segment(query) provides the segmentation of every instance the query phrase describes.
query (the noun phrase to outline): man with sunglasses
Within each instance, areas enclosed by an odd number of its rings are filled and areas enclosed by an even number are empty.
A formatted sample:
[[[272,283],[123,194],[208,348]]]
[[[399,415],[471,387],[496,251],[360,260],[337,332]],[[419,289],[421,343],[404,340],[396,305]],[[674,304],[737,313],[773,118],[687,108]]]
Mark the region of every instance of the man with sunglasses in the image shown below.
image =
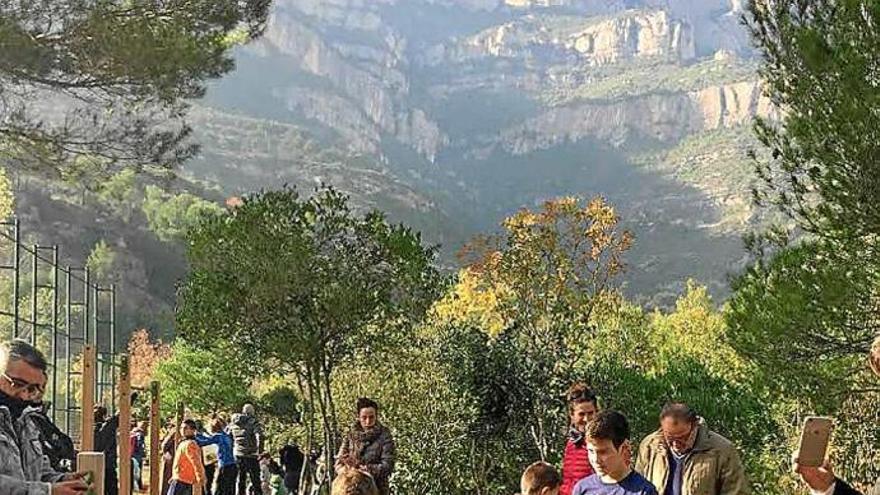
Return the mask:
[[[41,352],[23,340],[14,341],[0,344],[0,420],[0,495],[82,495],[89,487],[84,480],[85,473],[61,473],[52,469],[48,457],[43,453],[39,430],[31,416],[41,413],[33,404],[40,401],[45,390],[47,363]]]
[[[660,416],[660,429],[643,440],[640,446],[636,469],[655,485],[662,495],[737,495],[750,493],[740,457],[734,445],[725,438],[709,429],[702,418],[685,403],[673,402],[663,407]]]

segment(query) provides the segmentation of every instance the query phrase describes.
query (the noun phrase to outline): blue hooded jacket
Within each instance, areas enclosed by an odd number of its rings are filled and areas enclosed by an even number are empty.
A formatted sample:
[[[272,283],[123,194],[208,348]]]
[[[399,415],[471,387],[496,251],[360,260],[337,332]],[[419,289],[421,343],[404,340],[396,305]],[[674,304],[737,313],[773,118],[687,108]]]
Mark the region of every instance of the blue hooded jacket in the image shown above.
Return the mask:
[[[196,436],[196,442],[201,447],[209,445],[218,445],[218,459],[219,467],[227,467],[236,463],[233,453],[233,449],[232,440],[230,436],[224,432],[220,432],[210,435],[201,433]]]

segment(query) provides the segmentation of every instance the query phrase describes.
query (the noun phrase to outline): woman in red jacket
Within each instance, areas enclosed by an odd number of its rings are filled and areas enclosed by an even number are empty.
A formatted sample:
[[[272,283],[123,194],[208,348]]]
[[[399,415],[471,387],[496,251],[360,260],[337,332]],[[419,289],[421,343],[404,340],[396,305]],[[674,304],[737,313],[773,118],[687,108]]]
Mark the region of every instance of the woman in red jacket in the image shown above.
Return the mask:
[[[584,383],[576,383],[569,388],[567,395],[570,417],[570,428],[562,462],[562,475],[563,481],[560,491],[560,495],[571,495],[574,486],[582,479],[591,475],[594,471],[589,462],[585,437],[586,424],[598,413],[597,396]]]

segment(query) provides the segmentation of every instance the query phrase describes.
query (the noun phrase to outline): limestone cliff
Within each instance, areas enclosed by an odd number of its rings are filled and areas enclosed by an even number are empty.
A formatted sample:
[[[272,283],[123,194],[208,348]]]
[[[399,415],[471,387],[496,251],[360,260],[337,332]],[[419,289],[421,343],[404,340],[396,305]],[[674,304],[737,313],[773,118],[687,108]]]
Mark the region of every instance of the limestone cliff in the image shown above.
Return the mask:
[[[329,41],[318,31],[301,22],[296,11],[281,11],[273,17],[262,43],[281,54],[299,70],[326,82],[324,87],[293,87],[275,92],[290,108],[335,130],[351,141],[351,148],[363,151],[376,152],[380,151],[382,134],[394,136],[411,146],[418,152],[430,160],[434,158],[446,140],[437,125],[431,122],[424,111],[406,104],[409,86],[406,74],[398,68],[402,63],[400,58],[401,42],[391,33],[386,32],[382,42],[371,46]],[[321,10],[324,15],[339,13],[331,18],[345,24],[353,21],[351,12],[345,17],[336,9]],[[367,13],[355,19],[367,19],[367,27],[382,31],[373,21],[374,17]],[[313,3],[305,3],[305,7],[314,6]]]
[[[267,186],[302,167],[313,180],[329,178],[344,184],[356,196],[425,212],[443,211],[470,232],[489,229],[511,210],[557,194],[605,194],[661,243],[680,243],[690,235],[730,234],[753,220],[741,175],[728,173],[746,162],[741,147],[752,117],[774,115],[756,80],[752,51],[740,22],[743,0],[278,0],[264,39],[240,52],[240,63],[261,60],[266,79],[250,80],[244,88],[263,88],[233,107],[255,119],[265,118],[308,129],[336,147],[383,165],[383,171],[353,170],[348,181],[344,165],[317,170],[285,159],[280,155],[259,157],[261,172],[234,156],[243,152],[228,149],[212,158],[231,165],[220,167],[228,177],[251,177],[249,184]],[[230,125],[221,130],[251,140],[250,132]],[[428,207],[414,199],[427,190],[437,199]],[[682,256],[699,257],[683,245],[672,250]],[[651,171],[652,177],[632,176],[632,167]],[[677,259],[672,265],[688,268],[694,264]],[[235,73],[219,84],[234,84]],[[639,181],[652,184],[648,190],[639,189]],[[697,244],[720,249],[714,241]],[[240,119],[241,126],[258,125]]]
[[[661,62],[686,66],[698,61],[706,23],[700,16],[723,14],[712,23],[716,27],[743,7],[736,1],[707,0],[699,5],[690,0],[644,0],[638,9],[629,9],[630,1],[583,2],[567,0],[535,2],[510,0],[503,4],[489,0],[422,0],[425,8],[466,25],[474,10],[484,13],[486,27],[473,34],[451,34],[439,43],[425,43],[418,30],[406,24],[406,13],[422,15],[418,3],[395,0],[280,0],[260,48],[266,53],[278,53],[284,63],[312,78],[307,83],[273,88],[272,93],[286,108],[315,124],[333,130],[351,150],[383,156],[389,137],[433,163],[452,142],[433,108],[442,108],[445,100],[473,91],[518,92],[531,99],[562,82],[571,90],[603,83],[603,72],[591,72],[595,67],[613,77],[626,65]],[[536,142],[554,143],[562,135],[569,140],[583,134],[618,142],[632,132],[673,140],[693,128],[694,115],[680,95],[661,95],[616,104],[581,103],[570,108],[550,110],[523,124],[530,134],[541,134]],[[706,128],[747,119],[763,102],[745,86],[715,87],[707,84],[692,95]],[[610,125],[593,133],[576,119],[611,114]],[[500,133],[516,142],[503,144],[505,149],[525,150],[535,148],[514,131]],[[566,133],[552,129],[552,122],[568,122]],[[651,116],[633,123],[638,114]],[[737,53],[734,49],[723,48],[723,52]],[[540,129],[551,128],[545,136]]]
[[[777,113],[769,99],[763,94],[760,84],[754,81],[744,81],[718,86],[712,86],[689,94],[703,116],[703,130],[711,130],[721,128],[729,128],[747,124],[752,121],[755,116],[768,117],[774,117]]]
[[[570,47],[595,64],[609,63],[628,58],[649,57],[667,57],[682,61],[692,60],[695,55],[695,47],[690,25],[686,22],[678,20],[671,20],[667,11],[650,11],[648,12],[630,12],[588,27],[569,39]]]
[[[773,117],[775,113],[770,102],[763,94],[758,81],[744,81],[710,87],[691,92],[654,94],[612,102],[591,102],[551,109],[519,125],[503,130],[492,140],[491,149],[500,147],[513,154],[520,155],[588,138],[601,140],[615,147],[626,146],[628,142],[649,139],[673,144],[692,134],[720,129],[727,129],[748,125],[755,116]],[[488,148],[481,148],[474,156],[484,156]]]
[[[534,58],[536,63],[542,64],[574,58],[569,63],[598,66],[635,58],[661,57],[684,61],[694,59],[695,49],[691,26],[683,20],[671,19],[667,12],[662,10],[648,11],[633,10],[607,17],[554,16],[530,15],[489,29],[460,41],[456,41],[440,48],[434,48],[434,55],[428,59],[432,65],[464,62],[469,59],[483,57]]]

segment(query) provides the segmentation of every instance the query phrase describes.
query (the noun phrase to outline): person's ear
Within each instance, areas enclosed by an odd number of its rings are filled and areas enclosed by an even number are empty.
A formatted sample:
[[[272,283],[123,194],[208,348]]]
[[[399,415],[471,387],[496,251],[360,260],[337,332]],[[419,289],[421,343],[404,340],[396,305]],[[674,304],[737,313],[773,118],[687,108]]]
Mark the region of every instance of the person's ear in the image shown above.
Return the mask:
[[[628,464],[631,462],[633,454],[632,445],[631,440],[625,440],[621,446],[619,450],[621,455]]]

